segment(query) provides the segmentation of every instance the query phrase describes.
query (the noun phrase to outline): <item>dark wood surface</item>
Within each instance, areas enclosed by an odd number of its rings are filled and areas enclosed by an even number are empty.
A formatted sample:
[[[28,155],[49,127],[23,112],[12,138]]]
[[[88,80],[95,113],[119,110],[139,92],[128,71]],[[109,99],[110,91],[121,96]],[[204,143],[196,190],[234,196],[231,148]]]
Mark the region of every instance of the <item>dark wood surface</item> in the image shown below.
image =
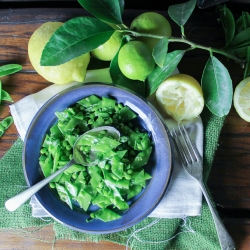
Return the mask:
[[[234,239],[238,249],[250,249],[250,155],[249,151],[250,139],[250,126],[237,115],[233,107],[232,108],[221,133],[216,154],[208,183],[209,188],[222,218],[228,230]],[[10,76],[2,78],[3,89],[10,93],[15,102],[30,94],[37,92],[50,84],[35,72],[30,63],[27,53],[28,40],[31,35],[42,23],[50,21],[65,21],[73,17],[86,14],[82,8],[13,8],[0,9],[0,65],[11,63],[18,63],[23,65],[23,71]],[[220,48],[224,43],[224,37],[222,29],[217,20],[217,15],[213,8],[205,10],[197,9],[188,22],[185,28],[187,37],[191,40],[204,45]],[[19,236],[7,232],[0,233],[1,241],[0,249],[51,249],[51,243],[47,243]],[[194,50],[185,55],[179,66],[180,72],[190,74],[200,81],[203,69],[209,55],[208,53],[200,50]],[[54,249],[124,249],[126,247],[108,242],[95,243],[59,240],[55,244]],[[0,157],[2,158],[7,151],[19,136],[13,124],[0,139]],[[234,86],[242,79],[243,71],[240,67],[232,62],[228,61],[224,58],[216,55],[228,68],[232,78]],[[139,10],[126,10],[124,14],[125,23],[129,24],[133,18],[143,11]],[[0,120],[9,115],[9,110],[8,103],[3,103],[0,108]],[[173,30],[173,36],[180,36],[179,27],[170,20]],[[186,47],[182,44],[171,44],[169,48],[173,49]],[[163,13],[167,18],[167,5],[162,9],[157,11]],[[50,226],[44,229],[46,233],[54,233]],[[240,14],[240,6],[237,6],[236,14]],[[245,6],[243,10],[247,10]]]

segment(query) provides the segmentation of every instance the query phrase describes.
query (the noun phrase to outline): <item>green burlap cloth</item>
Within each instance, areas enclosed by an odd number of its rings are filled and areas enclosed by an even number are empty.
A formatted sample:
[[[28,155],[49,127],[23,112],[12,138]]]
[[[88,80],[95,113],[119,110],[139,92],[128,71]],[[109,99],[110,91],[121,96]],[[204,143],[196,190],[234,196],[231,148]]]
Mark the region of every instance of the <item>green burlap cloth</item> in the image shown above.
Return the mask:
[[[14,212],[8,212],[3,205],[5,201],[19,192],[23,189],[25,189],[26,183],[24,178],[21,159],[22,155],[23,142],[19,138],[0,161],[0,231],[12,231],[21,232],[30,227],[38,227],[28,236],[34,238],[37,230],[49,224],[52,224],[55,232],[55,240],[60,239],[67,239],[87,241],[93,241],[97,242],[101,240],[106,240],[129,246],[130,249],[143,250],[159,249],[204,250],[220,249],[219,243],[216,231],[210,211],[204,198],[203,200],[202,212],[201,216],[191,217],[184,219],[167,219],[147,218],[136,225],[126,230],[117,233],[98,235],[87,234],[74,231],[54,221],[50,218],[43,220],[39,218],[33,218],[31,214],[31,206],[27,203]],[[207,181],[217,146],[219,135],[222,127],[224,123],[225,117],[219,118],[212,115],[208,110],[204,110],[202,117],[204,128],[204,183]]]

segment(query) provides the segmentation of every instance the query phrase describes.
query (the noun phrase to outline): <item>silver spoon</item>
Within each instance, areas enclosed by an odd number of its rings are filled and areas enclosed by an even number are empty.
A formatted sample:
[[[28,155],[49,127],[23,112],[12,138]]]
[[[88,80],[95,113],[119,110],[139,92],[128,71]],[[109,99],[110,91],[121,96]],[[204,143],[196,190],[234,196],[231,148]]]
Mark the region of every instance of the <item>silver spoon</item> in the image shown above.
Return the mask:
[[[62,168],[58,170],[51,175],[36,184],[22,192],[11,198],[6,201],[5,204],[6,209],[10,211],[14,211],[27,201],[28,199],[42,188],[51,181],[57,176],[63,172],[71,166],[76,163],[78,163],[82,165],[87,166],[95,165],[97,161],[96,160],[96,156],[95,152],[90,152],[90,161],[87,161],[83,153],[80,158],[78,153],[77,155],[76,152],[76,148],[79,143],[84,136],[91,134],[95,136],[102,131],[106,131],[107,135],[108,135],[112,136],[115,140],[119,140],[120,136],[120,132],[113,127],[109,126],[103,126],[101,127],[95,128],[88,131],[79,137],[75,143],[73,149],[73,159],[67,164]]]

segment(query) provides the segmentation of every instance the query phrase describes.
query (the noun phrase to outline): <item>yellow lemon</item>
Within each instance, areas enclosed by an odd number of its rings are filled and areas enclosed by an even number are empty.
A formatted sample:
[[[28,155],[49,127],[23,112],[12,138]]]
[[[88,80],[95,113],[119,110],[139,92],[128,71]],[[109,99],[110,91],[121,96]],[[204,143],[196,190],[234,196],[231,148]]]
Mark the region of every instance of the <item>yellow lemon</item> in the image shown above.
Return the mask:
[[[131,29],[138,32],[143,33],[170,37],[172,32],[172,30],[170,24],[166,18],[162,15],[158,13],[154,12],[146,12],[142,14],[141,14],[135,18],[132,22],[130,26]],[[155,38],[145,37],[140,37],[139,40],[143,41],[151,50],[152,51],[154,47],[159,40],[160,39]]]
[[[159,105],[165,112],[171,116],[177,121],[185,120],[189,120],[195,118],[202,112],[204,105],[204,100],[202,90],[200,84],[191,76],[184,74],[177,74],[168,78],[162,82],[156,91],[156,100]]]
[[[95,57],[100,60],[107,61],[111,61],[119,50],[122,39],[122,36],[120,32],[116,31],[115,31],[109,39],[109,40],[95,49],[91,51],[91,54]]]
[[[88,53],[84,54],[65,63],[57,66],[40,66],[40,59],[44,48],[46,44],[49,40],[52,35],[63,23],[61,22],[46,22],[37,29],[32,35],[29,40],[28,47],[28,54],[32,65],[37,72],[39,74],[48,81],[53,83],[60,84],[65,84],[70,83],[74,81],[79,82],[83,82],[85,78],[86,74],[86,70],[90,60],[90,54]]]
[[[234,106],[237,112],[241,118],[248,122],[250,122],[250,77],[248,77],[241,81],[236,87],[234,93],[233,100]]]
[[[126,77],[133,80],[137,80],[144,81],[149,74],[153,71],[155,64],[155,63],[150,50],[149,49],[143,42],[139,41],[131,41],[127,43],[120,49],[118,56],[118,64],[121,71]]]

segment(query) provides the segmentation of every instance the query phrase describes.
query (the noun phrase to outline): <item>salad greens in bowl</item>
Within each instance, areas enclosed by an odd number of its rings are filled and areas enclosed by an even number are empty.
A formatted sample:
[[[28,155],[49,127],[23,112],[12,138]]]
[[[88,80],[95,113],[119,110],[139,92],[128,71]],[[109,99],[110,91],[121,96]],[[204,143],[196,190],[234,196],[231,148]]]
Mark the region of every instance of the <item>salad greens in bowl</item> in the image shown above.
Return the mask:
[[[107,233],[116,232],[132,226],[148,216],[158,204],[166,191],[170,180],[172,165],[172,159],[171,146],[167,130],[158,112],[144,99],[126,89],[101,83],[92,83],[71,88],[61,92],[49,100],[39,111],[34,118],[27,132],[24,144],[23,157],[23,164],[26,181],[31,186],[63,167],[73,158],[73,150],[79,161],[55,178],[35,195],[37,200],[52,218],[68,227],[78,231],[90,233]],[[110,126],[116,129],[120,135],[115,137],[105,131],[95,128]],[[95,161],[90,161],[94,151]],[[78,140],[83,133],[87,134]],[[93,133],[87,132],[94,128]]]

